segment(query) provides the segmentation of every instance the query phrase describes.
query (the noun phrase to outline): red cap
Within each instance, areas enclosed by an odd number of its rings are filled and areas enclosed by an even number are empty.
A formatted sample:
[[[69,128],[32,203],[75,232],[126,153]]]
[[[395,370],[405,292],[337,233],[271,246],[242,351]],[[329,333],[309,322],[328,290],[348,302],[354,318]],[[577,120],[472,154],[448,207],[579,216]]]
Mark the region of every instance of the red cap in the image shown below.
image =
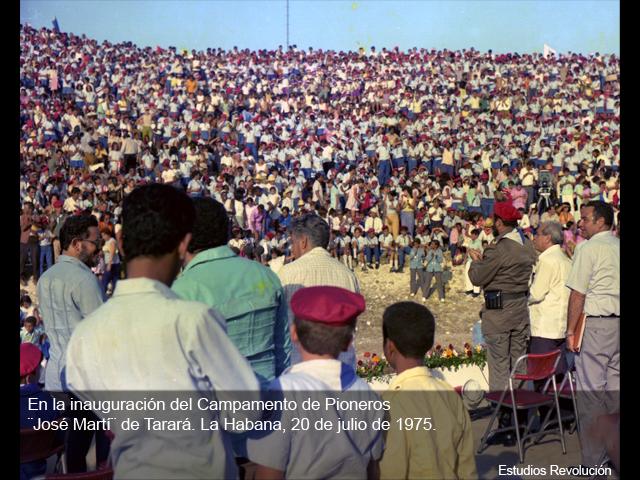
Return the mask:
[[[35,371],[40,363],[42,358],[42,353],[38,347],[31,343],[22,343],[20,346],[20,377],[25,376]]]
[[[522,218],[522,214],[515,208],[511,202],[496,202],[494,206],[494,215],[506,221],[516,221]]]
[[[63,203],[62,200],[57,200],[53,202],[53,207],[55,208],[59,208],[63,207]]]
[[[365,300],[363,296],[342,288],[329,286],[316,286],[301,289],[295,292],[290,302],[291,309],[295,317],[299,319],[337,327],[347,325],[365,310]]]

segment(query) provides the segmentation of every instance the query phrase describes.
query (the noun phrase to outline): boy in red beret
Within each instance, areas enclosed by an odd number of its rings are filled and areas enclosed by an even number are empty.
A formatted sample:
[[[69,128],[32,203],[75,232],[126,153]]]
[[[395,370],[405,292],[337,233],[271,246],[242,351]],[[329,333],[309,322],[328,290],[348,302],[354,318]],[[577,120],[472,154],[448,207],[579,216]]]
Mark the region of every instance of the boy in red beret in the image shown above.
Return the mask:
[[[42,353],[38,347],[31,343],[21,343],[20,348],[20,429],[31,429],[38,425],[39,420],[49,421],[54,420],[61,416],[61,412],[54,409],[54,400],[48,392],[42,391],[38,383],[40,365],[42,358]],[[46,459],[20,464],[20,479],[28,479],[45,473],[47,464]],[[32,408],[36,404],[39,408]],[[60,438],[61,444],[64,439]]]
[[[337,360],[340,353],[348,349],[352,341],[357,318],[365,309],[365,301],[361,295],[338,287],[318,286],[300,289],[293,295],[290,304],[295,319],[291,327],[291,338],[303,359],[285,371],[271,386],[271,391],[287,398],[295,398],[297,409],[278,412],[284,429],[261,432],[249,439],[247,446],[249,459],[257,465],[255,478],[366,478],[377,473],[378,461],[382,455],[383,443],[381,432],[372,428],[357,430],[347,430],[337,425],[347,423],[355,416],[370,426],[385,415],[382,408],[367,408],[356,412],[332,403],[336,398],[343,401],[380,402],[378,395],[356,373],[352,367]],[[303,399],[320,402],[320,409],[311,411],[302,406]],[[332,429],[318,429],[319,422],[332,421]],[[296,428],[297,418],[308,422],[309,428]],[[294,392],[303,393],[293,397]]]

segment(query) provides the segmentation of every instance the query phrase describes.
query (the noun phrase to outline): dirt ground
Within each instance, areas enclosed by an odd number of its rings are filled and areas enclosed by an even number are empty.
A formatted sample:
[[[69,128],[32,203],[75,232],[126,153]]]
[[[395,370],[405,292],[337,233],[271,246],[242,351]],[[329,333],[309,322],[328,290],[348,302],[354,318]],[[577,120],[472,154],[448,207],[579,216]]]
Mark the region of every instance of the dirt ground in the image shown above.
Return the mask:
[[[473,325],[479,318],[479,313],[482,307],[482,296],[474,298],[464,294],[463,266],[453,267],[453,278],[445,287],[445,303],[439,303],[437,292],[433,292],[430,298],[424,304],[421,291],[413,298],[409,297],[410,274],[408,269],[401,273],[390,273],[388,265],[381,265],[380,269],[363,272],[358,268],[356,271],[367,306],[365,313],[359,318],[356,336],[356,352],[359,358],[366,352],[382,354],[382,316],[385,308],[395,302],[409,300],[426,305],[434,315],[436,320],[436,331],[435,342],[445,345],[451,344],[460,349],[465,342],[471,343]]]

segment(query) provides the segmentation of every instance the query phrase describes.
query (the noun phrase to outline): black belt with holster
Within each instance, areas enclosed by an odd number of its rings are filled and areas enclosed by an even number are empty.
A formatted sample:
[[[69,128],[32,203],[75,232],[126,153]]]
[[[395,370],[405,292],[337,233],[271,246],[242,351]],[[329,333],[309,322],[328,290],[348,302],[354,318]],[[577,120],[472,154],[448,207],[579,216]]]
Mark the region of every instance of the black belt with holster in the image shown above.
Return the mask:
[[[503,309],[503,301],[514,300],[528,297],[529,293],[528,291],[514,293],[504,292],[498,290],[494,291],[484,291],[485,306],[487,310]]]

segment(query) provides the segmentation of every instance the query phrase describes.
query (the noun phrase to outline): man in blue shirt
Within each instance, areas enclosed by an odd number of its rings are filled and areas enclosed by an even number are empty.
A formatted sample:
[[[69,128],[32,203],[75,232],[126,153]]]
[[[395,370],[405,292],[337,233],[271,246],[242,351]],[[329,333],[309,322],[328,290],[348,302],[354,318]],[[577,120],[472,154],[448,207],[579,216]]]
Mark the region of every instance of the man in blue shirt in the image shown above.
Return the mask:
[[[442,276],[444,259],[440,244],[437,240],[433,240],[430,245],[430,249],[427,251],[425,259],[426,265],[426,270],[424,284],[424,291],[427,291],[425,301],[428,299],[433,291],[431,287],[432,278],[435,277],[436,281],[435,290],[437,287],[440,302],[444,303],[444,286]]]

